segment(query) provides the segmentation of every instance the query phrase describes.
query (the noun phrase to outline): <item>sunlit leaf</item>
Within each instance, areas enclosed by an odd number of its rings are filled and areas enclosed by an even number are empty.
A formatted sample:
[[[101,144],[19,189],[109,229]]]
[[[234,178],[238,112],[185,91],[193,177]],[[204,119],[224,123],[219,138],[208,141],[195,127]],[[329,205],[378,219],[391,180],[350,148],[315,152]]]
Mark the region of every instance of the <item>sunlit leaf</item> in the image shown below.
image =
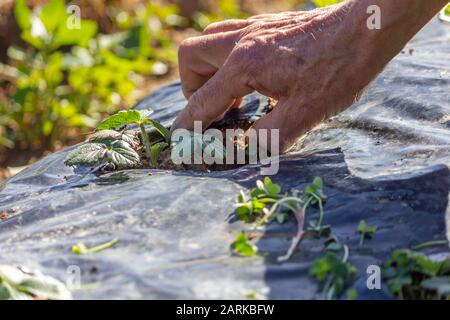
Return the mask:
[[[102,163],[106,157],[107,147],[104,143],[87,143],[78,147],[67,156],[65,163],[68,166],[79,166],[83,165],[90,166],[97,165]]]
[[[235,242],[232,244],[232,248],[234,251],[236,253],[243,256],[249,257],[253,256],[256,252],[257,250],[255,246],[250,243],[249,242],[248,237],[242,232],[237,235]]]
[[[170,131],[162,125],[159,123],[150,119],[146,118],[142,120],[144,124],[147,124],[153,126],[164,138],[166,142],[170,142]]]
[[[376,226],[368,226],[364,220],[361,220],[357,228],[358,232],[366,234],[372,234],[376,232],[377,228]]]
[[[51,33],[61,24],[65,23],[68,15],[65,11],[65,4],[64,0],[49,0],[42,8],[39,15],[48,32]]]
[[[78,45],[82,47],[86,47],[91,39],[96,35],[98,27],[95,21],[81,19],[80,24],[80,28],[69,28],[66,23],[62,23],[58,28],[55,34],[54,43],[54,49],[64,45]]]
[[[115,129],[121,126],[126,125],[133,124],[137,124],[139,123],[141,118],[141,114],[136,110],[128,110],[126,111],[121,111],[114,115],[106,119],[100,123],[96,129],[99,130],[108,130]]]
[[[89,137],[87,141],[93,142],[97,142],[101,143],[105,141],[111,141],[122,140],[127,143],[134,148],[138,148],[140,141],[136,133],[134,132],[120,132],[113,130],[102,130],[96,132]]]
[[[106,154],[108,159],[110,163],[114,165],[116,169],[123,169],[132,168],[140,164],[140,158],[137,152],[132,149],[130,145],[123,141],[116,141],[111,143]]]
[[[312,0],[313,3],[318,7],[323,7],[333,5],[338,3],[342,1],[343,0]]]
[[[66,166],[96,166],[104,164],[108,164],[112,166],[116,169],[122,169],[133,168],[140,164],[140,158],[137,152],[127,143],[120,140],[110,142],[106,141],[103,143],[86,143],[77,148],[68,155],[65,161]]]
[[[31,21],[32,11],[28,8],[26,0],[16,0],[15,9],[15,16],[17,23],[22,31],[31,29]]]

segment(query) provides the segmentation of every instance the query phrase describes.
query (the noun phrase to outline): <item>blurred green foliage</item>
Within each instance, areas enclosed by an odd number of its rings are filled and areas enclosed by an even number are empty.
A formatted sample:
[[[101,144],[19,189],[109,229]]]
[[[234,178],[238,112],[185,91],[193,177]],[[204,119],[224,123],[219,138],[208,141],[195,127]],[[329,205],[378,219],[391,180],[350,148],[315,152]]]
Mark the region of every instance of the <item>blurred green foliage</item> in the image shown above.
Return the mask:
[[[310,2],[312,2],[318,7],[323,7],[336,4],[342,1],[343,0],[313,0]]]
[[[73,142],[80,132],[93,128],[105,114],[111,114],[134,104],[138,98],[136,89],[143,88],[150,78],[165,76],[177,64],[177,49],[173,40],[175,32],[188,28],[202,29],[210,23],[231,18],[244,18],[249,15],[241,10],[241,0],[218,0],[213,12],[197,12],[191,19],[180,17],[178,5],[169,5],[167,1],[143,1],[132,9],[123,9],[118,2],[108,2],[105,9],[112,26],[105,35],[100,33],[97,21],[79,19],[68,9],[70,4],[64,0],[49,0],[43,5],[32,10],[27,6],[27,0],[16,0],[14,14],[21,31],[21,37],[26,43],[23,47],[11,46],[7,52],[9,59],[8,64],[0,64],[0,71],[5,94],[0,97],[0,152],[6,148],[21,150],[52,150],[57,146]]]
[[[64,0],[51,0],[37,10],[31,11],[24,0],[17,0],[15,7],[15,18],[21,30],[21,37],[30,47],[24,48],[13,46],[8,49],[8,55],[12,62],[11,65],[0,65],[0,69],[10,76],[14,89],[8,102],[0,102],[0,144],[10,148],[19,146],[23,148],[52,148],[55,143],[67,143],[74,129],[83,130],[94,127],[103,114],[115,112],[119,109],[129,106],[135,102],[134,91],[145,75],[161,76],[169,71],[168,65],[176,61],[176,52],[168,35],[167,29],[183,22],[174,6],[162,7],[149,3],[145,8],[134,13],[119,13],[117,22],[118,32],[107,35],[97,33],[98,26],[95,21],[80,19],[66,11],[66,4]]]
[[[212,23],[220,21],[224,19],[242,19],[248,17],[249,15],[241,10],[240,5],[238,0],[218,0],[218,4],[216,12],[198,12],[195,16],[194,25],[197,29],[202,30],[208,25]]]

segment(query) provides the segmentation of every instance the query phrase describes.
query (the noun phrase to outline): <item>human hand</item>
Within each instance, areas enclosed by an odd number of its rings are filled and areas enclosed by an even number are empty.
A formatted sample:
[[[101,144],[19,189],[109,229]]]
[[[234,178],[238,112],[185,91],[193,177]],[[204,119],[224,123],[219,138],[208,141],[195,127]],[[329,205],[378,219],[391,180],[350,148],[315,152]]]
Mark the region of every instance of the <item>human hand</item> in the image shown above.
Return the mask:
[[[223,116],[226,111],[239,106],[242,97],[256,90],[262,94],[278,100],[278,104],[273,111],[255,123],[252,129],[280,129],[280,151],[284,152],[303,134],[322,121],[345,109],[358,99],[366,86],[401,49],[404,45],[432,16],[434,10],[424,10],[427,0],[401,0],[394,3],[389,0],[350,0],[338,5],[306,12],[292,12],[262,15],[243,20],[230,20],[208,26],[202,36],[185,40],[179,50],[180,75],[184,94],[189,101],[173,125],[172,129],[184,128],[193,131],[194,121],[202,121],[203,129]],[[367,6],[376,1],[385,13],[382,30],[368,30],[366,22],[368,17]]]

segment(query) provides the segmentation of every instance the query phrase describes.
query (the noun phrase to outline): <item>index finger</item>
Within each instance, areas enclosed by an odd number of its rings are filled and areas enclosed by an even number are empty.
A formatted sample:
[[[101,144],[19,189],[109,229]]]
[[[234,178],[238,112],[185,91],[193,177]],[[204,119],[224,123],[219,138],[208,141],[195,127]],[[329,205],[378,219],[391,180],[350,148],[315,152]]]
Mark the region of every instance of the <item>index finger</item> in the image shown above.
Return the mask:
[[[180,114],[172,126],[172,130],[181,128],[189,130],[194,130],[194,121],[201,121],[204,129],[217,119],[221,117],[228,109],[234,105],[237,100],[253,91],[247,84],[243,75],[238,72],[236,66],[231,67],[226,63],[210,80],[191,96],[185,109]]]

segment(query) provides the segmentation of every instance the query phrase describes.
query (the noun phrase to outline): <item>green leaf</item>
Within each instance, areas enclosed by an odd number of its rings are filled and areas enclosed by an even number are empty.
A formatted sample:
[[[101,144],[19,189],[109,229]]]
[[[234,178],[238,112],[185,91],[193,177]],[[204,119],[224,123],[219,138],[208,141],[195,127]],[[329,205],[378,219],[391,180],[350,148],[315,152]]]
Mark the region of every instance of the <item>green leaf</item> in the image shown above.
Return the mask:
[[[150,119],[146,118],[141,120],[144,122],[142,123],[147,124],[152,126],[160,133],[167,143],[170,143],[170,131],[162,125],[159,123]]]
[[[323,7],[333,5],[338,3],[342,1],[343,0],[312,0],[313,3],[318,7]]]
[[[112,142],[117,140],[121,140],[129,144],[133,149],[137,149],[140,145],[140,141],[137,135],[133,132],[120,132],[113,130],[102,130],[96,132],[90,136],[89,135],[88,141],[91,142],[104,143],[102,142],[108,141]]]
[[[322,282],[326,281],[330,283],[330,286],[333,290],[325,292],[326,298],[332,298],[333,294],[339,296],[344,291],[345,287],[354,281],[357,271],[355,267],[347,262],[343,262],[337,255],[331,252],[327,252],[323,257],[316,260],[315,261],[309,271],[310,276]],[[329,288],[324,288],[328,290]]]
[[[55,49],[61,46],[68,45],[77,45],[82,47],[86,47],[91,39],[96,35],[98,27],[95,21],[81,19],[80,24],[80,28],[74,28],[72,29],[68,28],[67,24],[65,23],[60,24],[55,34],[53,46],[54,50]]]
[[[106,158],[107,146],[102,143],[87,143],[78,147],[67,156],[65,162],[66,166],[78,166],[83,165],[92,166],[101,164]]]
[[[39,17],[45,26],[47,31],[51,33],[60,25],[65,24],[68,16],[65,11],[65,5],[64,0],[49,0],[42,8]]]
[[[241,190],[237,198],[237,203],[247,203],[247,198],[244,192]]]
[[[323,182],[321,178],[320,177],[316,177],[311,184],[306,187],[305,190],[305,194],[308,195],[314,196],[314,200],[312,202],[313,204],[317,202],[316,198],[320,198],[321,200],[325,200],[325,196],[323,192]]]
[[[165,142],[160,142],[162,143],[157,143],[151,146],[151,158],[150,160],[153,167],[156,167],[158,163],[157,161],[158,161],[159,154],[164,150],[168,148],[169,144]]]
[[[322,178],[318,177],[316,177],[313,181],[312,185],[313,184],[318,190],[323,190],[323,182]]]
[[[326,257],[319,259],[315,260],[315,261],[312,266],[309,270],[309,275],[314,278],[315,278],[320,281],[324,281],[328,275],[331,271],[331,265],[329,259]]]
[[[289,216],[287,213],[280,213],[276,215],[276,219],[279,224],[284,224],[287,220]]]
[[[440,295],[450,295],[450,276],[443,276],[439,277],[435,277],[428,279],[425,280],[421,282],[421,287],[422,287],[429,290],[434,290]]]
[[[64,284],[54,278],[37,273],[25,272],[16,267],[7,265],[0,265],[0,300],[7,299],[15,300],[36,299],[67,300],[72,299],[71,293],[67,289]]]
[[[356,290],[357,289],[350,289],[349,291],[348,289],[347,295],[347,299],[350,300],[356,300],[358,296],[358,294]]]
[[[91,248],[87,248],[83,243],[79,243],[73,246],[72,249],[73,254],[80,255],[90,254],[105,250],[115,245],[118,241],[118,239],[112,239],[114,240],[108,242]]]
[[[65,161],[66,166],[96,166],[104,164],[110,165],[116,169],[124,169],[133,168],[140,164],[140,158],[136,151],[134,151],[130,145],[124,141],[118,140],[111,142],[106,141],[103,143],[86,143],[77,148],[68,155]]]
[[[26,52],[22,48],[12,45],[8,47],[7,52],[8,57],[15,60],[20,61],[24,61],[26,60],[28,56]]]
[[[281,186],[277,184],[273,184],[270,178],[268,177],[267,176],[264,180],[264,183],[265,189],[269,195],[273,196],[277,196],[281,191]]]
[[[341,244],[336,242],[333,242],[331,243],[326,246],[326,250],[328,251],[332,251],[337,252],[341,251],[343,247],[342,246]]]
[[[402,293],[403,289],[403,287],[408,286],[412,284],[412,278],[409,276],[401,276],[388,281],[388,283],[387,283],[389,291],[393,293],[398,295]]]
[[[139,124],[141,120],[141,114],[136,110],[130,110],[126,111],[121,111],[114,115],[106,119],[100,123],[96,129],[99,130],[108,130],[115,129],[119,127],[124,125],[135,124]]]
[[[249,243],[247,236],[243,233],[242,232],[237,235],[235,242],[232,244],[232,248],[234,252],[242,256],[250,257],[254,255],[255,254],[257,250],[255,246]]]
[[[361,220],[357,228],[358,232],[359,232],[363,234],[373,234],[377,231],[377,227],[375,226],[368,226],[364,220]]]
[[[239,220],[247,222],[250,222],[251,219],[251,215],[252,211],[251,210],[247,204],[243,204],[245,205],[239,206],[236,210],[236,214]]]
[[[132,148],[129,144],[123,141],[116,141],[108,145],[108,150],[106,154],[107,155],[108,163],[112,164],[116,169],[126,169],[133,168],[140,164],[140,158],[138,153],[134,150]]]
[[[16,0],[15,9],[15,16],[17,23],[22,31],[25,31],[31,29],[31,21],[32,11],[28,8],[26,0]]]
[[[449,292],[446,291],[448,283],[447,279],[449,270],[447,266],[450,262],[450,258],[442,261],[435,261],[422,254],[406,249],[393,251],[391,258],[383,264],[383,276],[387,282],[390,291],[402,299],[422,299],[430,294],[439,293],[439,287],[444,298],[450,298]]]

